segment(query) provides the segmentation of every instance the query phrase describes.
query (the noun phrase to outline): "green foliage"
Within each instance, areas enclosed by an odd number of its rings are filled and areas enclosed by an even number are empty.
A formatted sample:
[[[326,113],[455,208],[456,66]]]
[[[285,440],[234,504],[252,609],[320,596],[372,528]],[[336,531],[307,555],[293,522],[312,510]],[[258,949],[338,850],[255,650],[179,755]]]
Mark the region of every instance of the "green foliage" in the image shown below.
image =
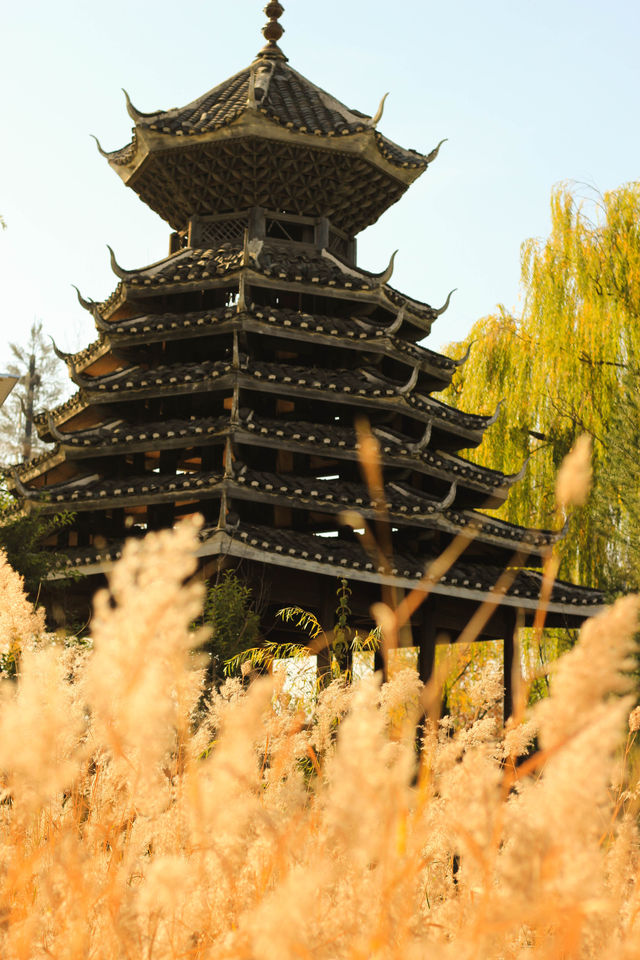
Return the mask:
[[[291,606],[278,611],[277,616],[281,618],[285,623],[292,623],[309,635],[310,639],[314,640],[324,632],[318,620],[314,614],[297,606]]]
[[[254,644],[260,632],[260,617],[254,606],[252,588],[240,579],[235,571],[227,570],[218,581],[208,588],[204,610],[204,621],[212,627],[212,638],[203,648],[211,655],[213,672],[218,678],[222,672],[222,665],[233,660],[249,645]]]
[[[228,677],[241,671],[243,666],[247,665],[253,670],[268,671],[276,660],[291,659],[306,659],[310,652],[306,645],[293,642],[279,643],[271,641],[266,641],[261,645],[240,651],[224,662],[224,672]]]
[[[377,627],[364,636],[350,626],[351,610],[348,602],[352,592],[346,579],[341,579],[336,592],[337,602],[334,628],[326,633],[318,619],[313,613],[295,605],[278,610],[277,615],[284,623],[291,624],[303,631],[313,642],[323,637],[329,648],[332,677],[351,678],[351,657],[355,651],[374,651],[380,647],[380,633]],[[237,673],[246,665],[253,670],[266,671],[272,668],[274,661],[286,659],[306,659],[310,652],[308,644],[292,642],[280,643],[267,641],[259,646],[240,651],[226,661],[224,667],[226,676]]]
[[[621,401],[614,407],[604,440],[606,453],[601,462],[597,486],[594,492],[591,507],[594,520],[605,539],[607,555],[607,570],[614,572],[609,584],[611,591],[636,592],[640,590],[640,396],[638,388],[639,368],[628,368],[622,382]]]
[[[20,658],[19,654],[16,649],[13,648],[0,654],[0,678],[14,681],[17,677]]]
[[[335,660],[340,673],[347,673],[351,668],[351,659],[354,646],[357,642],[358,634],[350,626],[351,609],[349,603],[352,592],[346,579],[341,579],[336,593],[337,597],[337,605],[331,645],[332,651],[332,661]]]
[[[509,473],[519,470],[526,458],[533,454],[524,481],[516,486],[499,515],[522,525],[555,526],[554,483],[556,471],[578,434],[588,431],[594,439],[595,500],[606,498],[618,455],[610,435],[617,414],[628,402],[627,372],[640,367],[640,184],[628,184],[589,203],[565,185],[553,191],[551,206],[552,229],[548,239],[526,241],[522,251],[523,311],[517,318],[501,307],[495,314],[477,321],[466,342],[477,341],[469,360],[457,373],[446,399],[463,409],[491,411],[502,401],[502,414],[478,450],[467,452],[470,459]],[[561,575],[615,590],[628,580],[628,570],[639,562],[620,542],[612,550],[602,518],[595,509],[587,508],[570,517],[567,535],[561,545]],[[628,503],[620,500],[613,515],[627,527]],[[629,485],[631,500],[639,499]]]
[[[0,504],[0,548],[6,552],[8,561],[13,568],[24,578],[25,590],[32,600],[36,599],[42,584],[53,573],[61,569],[64,558],[54,550],[44,548],[42,544],[48,537],[67,526],[74,520],[73,513],[63,513],[52,515],[44,515],[35,511],[28,514],[12,517],[5,502]],[[51,581],[50,586],[54,583],[65,583],[61,581]]]
[[[524,630],[521,635],[521,641],[526,667],[526,675],[531,678],[529,690],[528,703],[529,707],[550,695],[550,665],[557,661],[569,651],[576,643],[578,636],[577,630],[561,629],[543,631],[542,637],[536,638],[533,630]]]

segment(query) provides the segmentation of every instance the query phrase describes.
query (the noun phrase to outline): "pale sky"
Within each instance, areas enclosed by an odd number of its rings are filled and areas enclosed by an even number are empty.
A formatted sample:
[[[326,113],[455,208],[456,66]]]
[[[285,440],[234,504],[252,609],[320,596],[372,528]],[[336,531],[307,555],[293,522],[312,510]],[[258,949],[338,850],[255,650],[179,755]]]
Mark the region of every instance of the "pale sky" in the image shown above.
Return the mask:
[[[640,126],[638,120],[640,5],[634,0],[457,0],[398,0],[394,5],[380,0],[285,0],[282,46],[293,67],[351,107],[373,115],[384,92],[390,92],[380,130],[400,144],[427,153],[441,138],[448,137],[437,160],[396,206],[359,237],[359,264],[381,272],[394,249],[400,248],[392,284],[405,293],[439,307],[452,287],[459,288],[448,312],[438,320],[428,344],[435,348],[464,337],[472,323],[501,303],[518,310],[520,243],[527,237],[547,234],[550,188],[563,179],[584,182],[604,191],[640,177]],[[5,3],[2,19],[3,148],[0,152],[0,211],[8,226],[0,235],[0,370],[7,363],[9,340],[22,340],[36,317],[65,349],[77,349],[95,338],[94,327],[75,299],[72,282],[90,299],[103,299],[116,287],[105,245],[110,242],[124,268],[139,267],[167,255],[169,228],[134,195],[100,157],[89,135],[94,132],[108,151],[129,142],[131,125],[120,88],[125,86],[139,110],[148,111],[185,104],[250,63],[262,44],[263,0],[192,0],[187,5],[163,0],[112,0],[108,4],[34,0],[27,4]]]

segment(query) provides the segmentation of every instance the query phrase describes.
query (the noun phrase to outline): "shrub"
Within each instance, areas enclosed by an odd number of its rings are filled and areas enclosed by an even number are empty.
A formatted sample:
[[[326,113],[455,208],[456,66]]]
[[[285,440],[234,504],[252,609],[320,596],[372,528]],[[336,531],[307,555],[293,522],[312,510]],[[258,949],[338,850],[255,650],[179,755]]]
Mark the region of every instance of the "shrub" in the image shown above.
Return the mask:
[[[35,511],[25,515],[16,514],[9,504],[3,501],[0,493],[0,547],[6,554],[11,565],[24,578],[25,588],[32,599],[36,598],[44,581],[53,573],[59,572],[66,559],[61,553],[43,546],[43,542],[70,524],[75,516],[70,513],[63,513],[47,516]],[[57,580],[48,582],[49,591],[59,587],[65,580]],[[76,572],[69,572],[68,577],[78,579],[80,575]]]
[[[260,617],[253,604],[253,592],[250,586],[241,580],[235,571],[226,570],[218,581],[210,586],[207,591],[204,606],[204,623],[211,627],[211,637],[204,647],[211,657],[211,676],[222,680],[224,663],[255,643],[260,629]]]

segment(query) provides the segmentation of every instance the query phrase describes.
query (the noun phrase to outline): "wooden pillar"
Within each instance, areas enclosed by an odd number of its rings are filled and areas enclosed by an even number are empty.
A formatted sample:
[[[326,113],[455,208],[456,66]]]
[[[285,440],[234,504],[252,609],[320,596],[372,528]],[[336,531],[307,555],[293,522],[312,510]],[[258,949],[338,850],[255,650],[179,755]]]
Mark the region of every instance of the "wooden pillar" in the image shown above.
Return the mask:
[[[201,451],[202,461],[202,468],[203,472],[213,472],[217,469],[220,469],[221,455],[221,448],[212,445],[203,447]]]
[[[383,682],[386,682],[388,678],[387,666],[383,654],[382,647],[380,646],[374,651],[374,672],[382,672]]]
[[[252,207],[249,213],[248,229],[249,231],[249,239],[264,239],[266,230],[266,223],[264,211],[261,207]]]
[[[421,606],[421,621],[413,629],[414,640],[418,648],[418,671],[421,682],[426,685],[432,677],[435,665],[436,641],[436,631],[435,608],[433,603],[428,600]],[[429,713],[429,707],[426,697],[423,697],[415,733],[415,746],[417,762],[415,774],[415,783],[418,776],[426,721]]]
[[[503,644],[504,651],[503,656],[503,683],[505,688],[503,703],[503,717],[504,723],[513,714],[513,674],[514,662],[515,634],[517,623],[517,613],[516,608],[504,608],[505,620],[505,634]]]
[[[333,581],[325,576],[323,589],[322,604],[320,615],[320,624],[327,637],[327,643],[331,638],[331,632],[334,627],[336,599],[333,587]],[[322,688],[331,681],[331,651],[327,645],[324,645],[317,650],[317,674]]]
[[[315,229],[315,245],[321,249],[328,249],[329,245],[329,231],[330,227],[328,218],[321,218],[316,222]]]
[[[124,508],[112,509],[111,522],[111,536],[123,538],[127,535],[127,529],[125,523],[125,515]]]
[[[418,627],[418,644],[419,648],[418,659],[418,667],[420,680],[424,683],[428,682],[432,675],[435,663],[436,643],[436,634],[435,611],[434,606],[427,601],[421,607],[422,619]]]
[[[88,514],[84,512],[78,514],[77,528],[78,532],[78,547],[86,547],[90,546],[91,540],[92,514]]]

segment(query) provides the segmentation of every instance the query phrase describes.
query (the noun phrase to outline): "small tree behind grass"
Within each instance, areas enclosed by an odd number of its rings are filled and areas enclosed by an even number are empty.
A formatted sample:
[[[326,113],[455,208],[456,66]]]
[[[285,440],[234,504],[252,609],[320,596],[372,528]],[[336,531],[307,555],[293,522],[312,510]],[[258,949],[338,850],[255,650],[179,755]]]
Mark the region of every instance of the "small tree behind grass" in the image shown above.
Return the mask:
[[[336,591],[336,607],[333,626],[324,628],[314,613],[294,605],[278,610],[277,615],[283,622],[294,626],[308,637],[308,641],[280,642],[266,641],[259,646],[239,649],[234,656],[227,659],[224,666],[226,675],[231,676],[243,668],[245,664],[253,670],[261,672],[269,671],[277,660],[306,660],[310,655],[326,648],[328,653],[328,671],[318,677],[320,688],[332,678],[341,677],[350,683],[352,676],[352,657],[355,652],[375,652],[380,648],[381,638],[380,630],[376,627],[362,635],[351,624],[352,612],[350,606],[351,589],[347,579],[341,578]]]
[[[45,515],[36,510],[25,514],[15,512],[15,502],[7,492],[4,482],[0,480],[0,550],[4,551],[10,566],[22,576],[25,589],[31,601],[36,603],[43,583],[56,571],[60,570],[64,560],[63,556],[54,549],[48,548],[42,545],[54,534],[70,524],[74,518],[74,513],[64,512],[52,515]],[[65,581],[54,581],[60,583]]]
[[[223,664],[236,656],[245,649],[254,645],[260,633],[260,617],[255,605],[252,588],[245,582],[240,579],[236,571],[226,570],[218,581],[210,586],[207,592],[204,609],[204,622],[211,627],[212,633],[211,639],[202,647],[211,659],[209,674],[212,683],[223,678]]]

